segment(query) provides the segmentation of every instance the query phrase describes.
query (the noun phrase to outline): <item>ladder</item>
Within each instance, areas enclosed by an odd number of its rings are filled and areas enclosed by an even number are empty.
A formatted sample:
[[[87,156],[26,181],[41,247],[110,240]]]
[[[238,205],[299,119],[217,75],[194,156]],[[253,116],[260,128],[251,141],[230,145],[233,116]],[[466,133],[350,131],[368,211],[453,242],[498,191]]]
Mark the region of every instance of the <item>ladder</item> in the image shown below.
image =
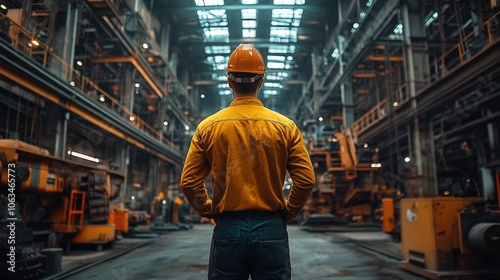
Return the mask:
[[[67,229],[76,229],[81,230],[83,227],[83,222],[85,203],[85,197],[86,193],[81,191],[73,190],[72,189],[70,197],[70,205],[68,211]]]

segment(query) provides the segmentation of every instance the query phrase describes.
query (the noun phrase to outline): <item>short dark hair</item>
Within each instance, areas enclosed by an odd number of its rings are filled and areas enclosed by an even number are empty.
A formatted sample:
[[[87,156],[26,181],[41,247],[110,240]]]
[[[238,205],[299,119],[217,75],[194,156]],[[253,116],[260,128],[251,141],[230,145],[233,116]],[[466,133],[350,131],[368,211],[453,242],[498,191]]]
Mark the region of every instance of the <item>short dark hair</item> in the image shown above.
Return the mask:
[[[234,82],[233,84],[234,90],[240,94],[252,94],[258,90],[258,82],[261,77],[258,79],[254,81],[256,82],[242,83]],[[245,73],[234,72],[228,74],[232,74],[235,78],[251,78],[255,76],[256,76],[256,74],[250,73]]]

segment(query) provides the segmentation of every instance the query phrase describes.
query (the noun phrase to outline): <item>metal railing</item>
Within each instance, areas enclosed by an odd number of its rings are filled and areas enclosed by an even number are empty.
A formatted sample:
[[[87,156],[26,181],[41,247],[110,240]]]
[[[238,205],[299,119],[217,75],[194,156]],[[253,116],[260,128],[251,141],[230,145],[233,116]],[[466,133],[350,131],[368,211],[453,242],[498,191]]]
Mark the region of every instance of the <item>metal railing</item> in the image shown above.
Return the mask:
[[[452,70],[459,67],[472,58],[480,51],[497,41],[500,37],[500,12],[499,12],[466,36],[459,42],[444,53],[430,64],[428,69],[422,73],[422,76],[430,78],[430,84],[435,83],[447,75]],[[401,85],[391,93],[392,104],[389,104],[389,98],[385,98],[354,122],[352,128],[355,139],[363,132],[375,125],[387,116],[392,107],[396,107],[409,101],[408,84],[406,83]]]
[[[9,22],[10,26],[8,31],[4,30],[9,36],[12,46],[28,57],[33,61],[37,62],[42,66],[57,76],[63,81],[78,89],[81,93],[102,106],[106,107],[117,115],[133,124],[135,126],[169,147],[181,152],[179,148],[167,139],[161,133],[122,104],[110,94],[101,88],[88,77],[84,76],[80,71],[74,68],[56,54],[53,49],[41,42],[28,30],[4,15],[0,13],[0,20],[5,20]],[[61,65],[60,69],[55,70],[50,68],[56,64]]]

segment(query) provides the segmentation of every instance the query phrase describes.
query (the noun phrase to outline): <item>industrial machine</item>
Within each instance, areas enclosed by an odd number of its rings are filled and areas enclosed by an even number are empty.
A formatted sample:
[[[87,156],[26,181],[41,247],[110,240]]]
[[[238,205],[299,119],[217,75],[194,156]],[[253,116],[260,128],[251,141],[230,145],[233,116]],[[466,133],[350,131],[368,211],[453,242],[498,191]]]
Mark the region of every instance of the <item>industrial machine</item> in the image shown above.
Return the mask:
[[[490,139],[494,139],[493,134],[488,138],[480,138],[478,131],[472,138],[467,134],[437,145],[435,179],[426,181],[434,189],[432,193],[425,193],[418,197],[410,196],[399,199],[387,200],[383,211],[388,225],[384,230],[400,229],[402,259],[399,265],[401,268],[423,276],[429,279],[500,279],[500,167],[494,149],[488,150],[495,145],[483,145]]]
[[[353,224],[368,224],[372,225],[379,222],[379,206],[383,197],[392,192],[387,188],[378,172],[381,166],[377,157],[377,149],[369,148],[366,144],[362,147],[357,147],[349,130],[342,132],[333,132],[331,136],[321,141],[310,141],[309,146],[309,151],[316,175],[316,186],[311,196],[304,207],[304,224],[310,230],[328,230],[332,225]]]
[[[17,274],[26,279],[38,274],[49,274],[56,267],[60,267],[62,248],[69,250],[72,244],[88,244],[100,250],[107,244],[115,240],[117,232],[127,231],[128,222],[127,211],[123,209],[110,209],[110,201],[117,197],[124,178],[121,174],[102,167],[81,164],[51,156],[47,150],[16,140],[0,140],[0,188],[1,192],[0,223],[8,226],[1,226],[0,244],[1,242],[2,273],[8,272],[5,259],[10,251],[14,256]],[[48,258],[49,253],[53,258]]]
[[[406,198],[401,200],[401,247],[404,259],[400,264],[400,267],[431,279],[498,279],[500,272],[498,265],[500,261],[500,212],[490,210],[486,205],[484,201],[475,197],[436,197],[434,198]]]

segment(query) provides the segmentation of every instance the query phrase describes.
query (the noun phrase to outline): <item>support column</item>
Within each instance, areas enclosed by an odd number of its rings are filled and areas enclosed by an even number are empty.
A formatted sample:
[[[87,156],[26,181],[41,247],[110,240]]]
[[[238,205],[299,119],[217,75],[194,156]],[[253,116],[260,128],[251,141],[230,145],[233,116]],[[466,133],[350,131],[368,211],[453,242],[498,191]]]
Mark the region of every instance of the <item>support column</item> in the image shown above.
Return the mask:
[[[423,10],[424,5],[423,0],[403,0],[401,6],[400,13],[403,26],[403,32],[404,58],[407,89],[410,100],[410,110],[414,112],[418,112],[418,105],[416,102],[416,97],[420,90],[429,83],[429,77],[426,71],[429,67],[428,62],[428,55]],[[409,196],[425,197],[437,195],[436,172],[434,157],[434,144],[430,127],[426,122],[421,123],[418,114],[409,124],[409,128],[411,163],[411,168],[410,173],[407,179],[407,191]]]
[[[354,106],[353,95],[352,78],[350,77],[340,85],[340,90],[342,110],[342,118],[343,116],[342,124],[344,129],[350,129],[354,121]],[[344,58],[345,48],[345,36],[339,35],[336,39],[336,44],[339,51],[339,55],[338,59],[339,63],[339,76],[343,76],[347,63]],[[338,1],[338,14],[339,22],[343,22],[343,17],[348,16],[344,14],[346,10],[350,4],[345,1]]]
[[[150,202],[154,201],[154,196],[158,195],[159,189],[159,174],[158,170],[159,164],[159,159],[153,155],[150,154],[149,157],[148,181],[148,188],[149,192],[147,195],[147,201]]]
[[[130,147],[128,143],[124,141],[118,141],[114,147],[112,162],[110,164],[110,169],[115,170],[124,175],[125,179],[122,186],[120,190],[119,197],[117,200],[120,204],[125,202],[126,188],[130,185],[128,179],[128,175],[129,153]]]
[[[353,98],[354,100],[353,94],[354,96],[352,85],[352,79],[353,78],[349,77],[341,84],[340,88],[342,109],[343,121],[343,125],[344,129],[352,128],[351,127],[354,121],[354,103]],[[337,44],[339,51],[339,75],[343,75],[346,64],[344,60],[344,54],[345,48],[344,50],[345,39],[343,36],[339,35],[337,39]]]
[[[488,139],[488,143],[486,146],[486,152],[484,156],[484,163],[478,163],[478,165],[487,165],[489,162],[498,161],[500,157],[500,120],[496,120],[486,125]],[[495,169],[491,167],[482,167],[480,170],[483,183],[483,198],[487,200],[495,197],[496,188],[495,181]],[[491,115],[493,112],[489,109],[485,111],[487,116]],[[498,197],[500,194],[496,194]]]
[[[162,26],[161,32],[161,36],[160,40],[161,42],[160,46],[161,50],[160,51],[160,55],[165,61],[169,61],[170,41],[171,26],[169,22],[164,22],[160,25]]]
[[[57,108],[53,108],[47,111],[48,112],[47,121],[47,128],[43,130],[41,136],[42,142],[44,147],[50,147],[50,153],[56,157],[60,158],[64,158],[66,153],[66,146],[67,124],[68,120],[69,122],[70,114],[67,112],[65,113]]]
[[[67,64],[72,67],[74,59],[78,23],[80,10],[76,3],[69,2],[67,7],[65,23],[57,26],[56,28],[55,37],[54,49]],[[73,80],[73,73],[64,65],[57,60],[53,59],[49,69],[50,71],[64,80],[69,81]]]
[[[480,51],[487,42],[487,39],[484,32],[481,32],[481,27],[485,19],[483,19],[481,1],[479,0],[468,0],[468,4],[470,8],[472,24],[475,29],[477,28],[478,32],[475,32],[474,36],[476,37],[469,47],[469,51],[470,51],[469,55],[473,55]]]
[[[341,101],[342,107],[343,123],[343,127],[347,129],[347,128],[351,128],[354,121],[354,99],[353,95],[354,95],[352,84],[352,77],[348,77],[346,81],[342,83],[340,90],[341,90]]]
[[[129,65],[128,65],[122,70],[124,71],[122,84],[122,88],[121,92],[117,93],[121,96],[120,100],[121,104],[131,112],[133,112],[134,99],[135,91],[136,90],[134,86],[135,82],[135,71],[133,67]],[[124,115],[127,119],[131,116]]]

